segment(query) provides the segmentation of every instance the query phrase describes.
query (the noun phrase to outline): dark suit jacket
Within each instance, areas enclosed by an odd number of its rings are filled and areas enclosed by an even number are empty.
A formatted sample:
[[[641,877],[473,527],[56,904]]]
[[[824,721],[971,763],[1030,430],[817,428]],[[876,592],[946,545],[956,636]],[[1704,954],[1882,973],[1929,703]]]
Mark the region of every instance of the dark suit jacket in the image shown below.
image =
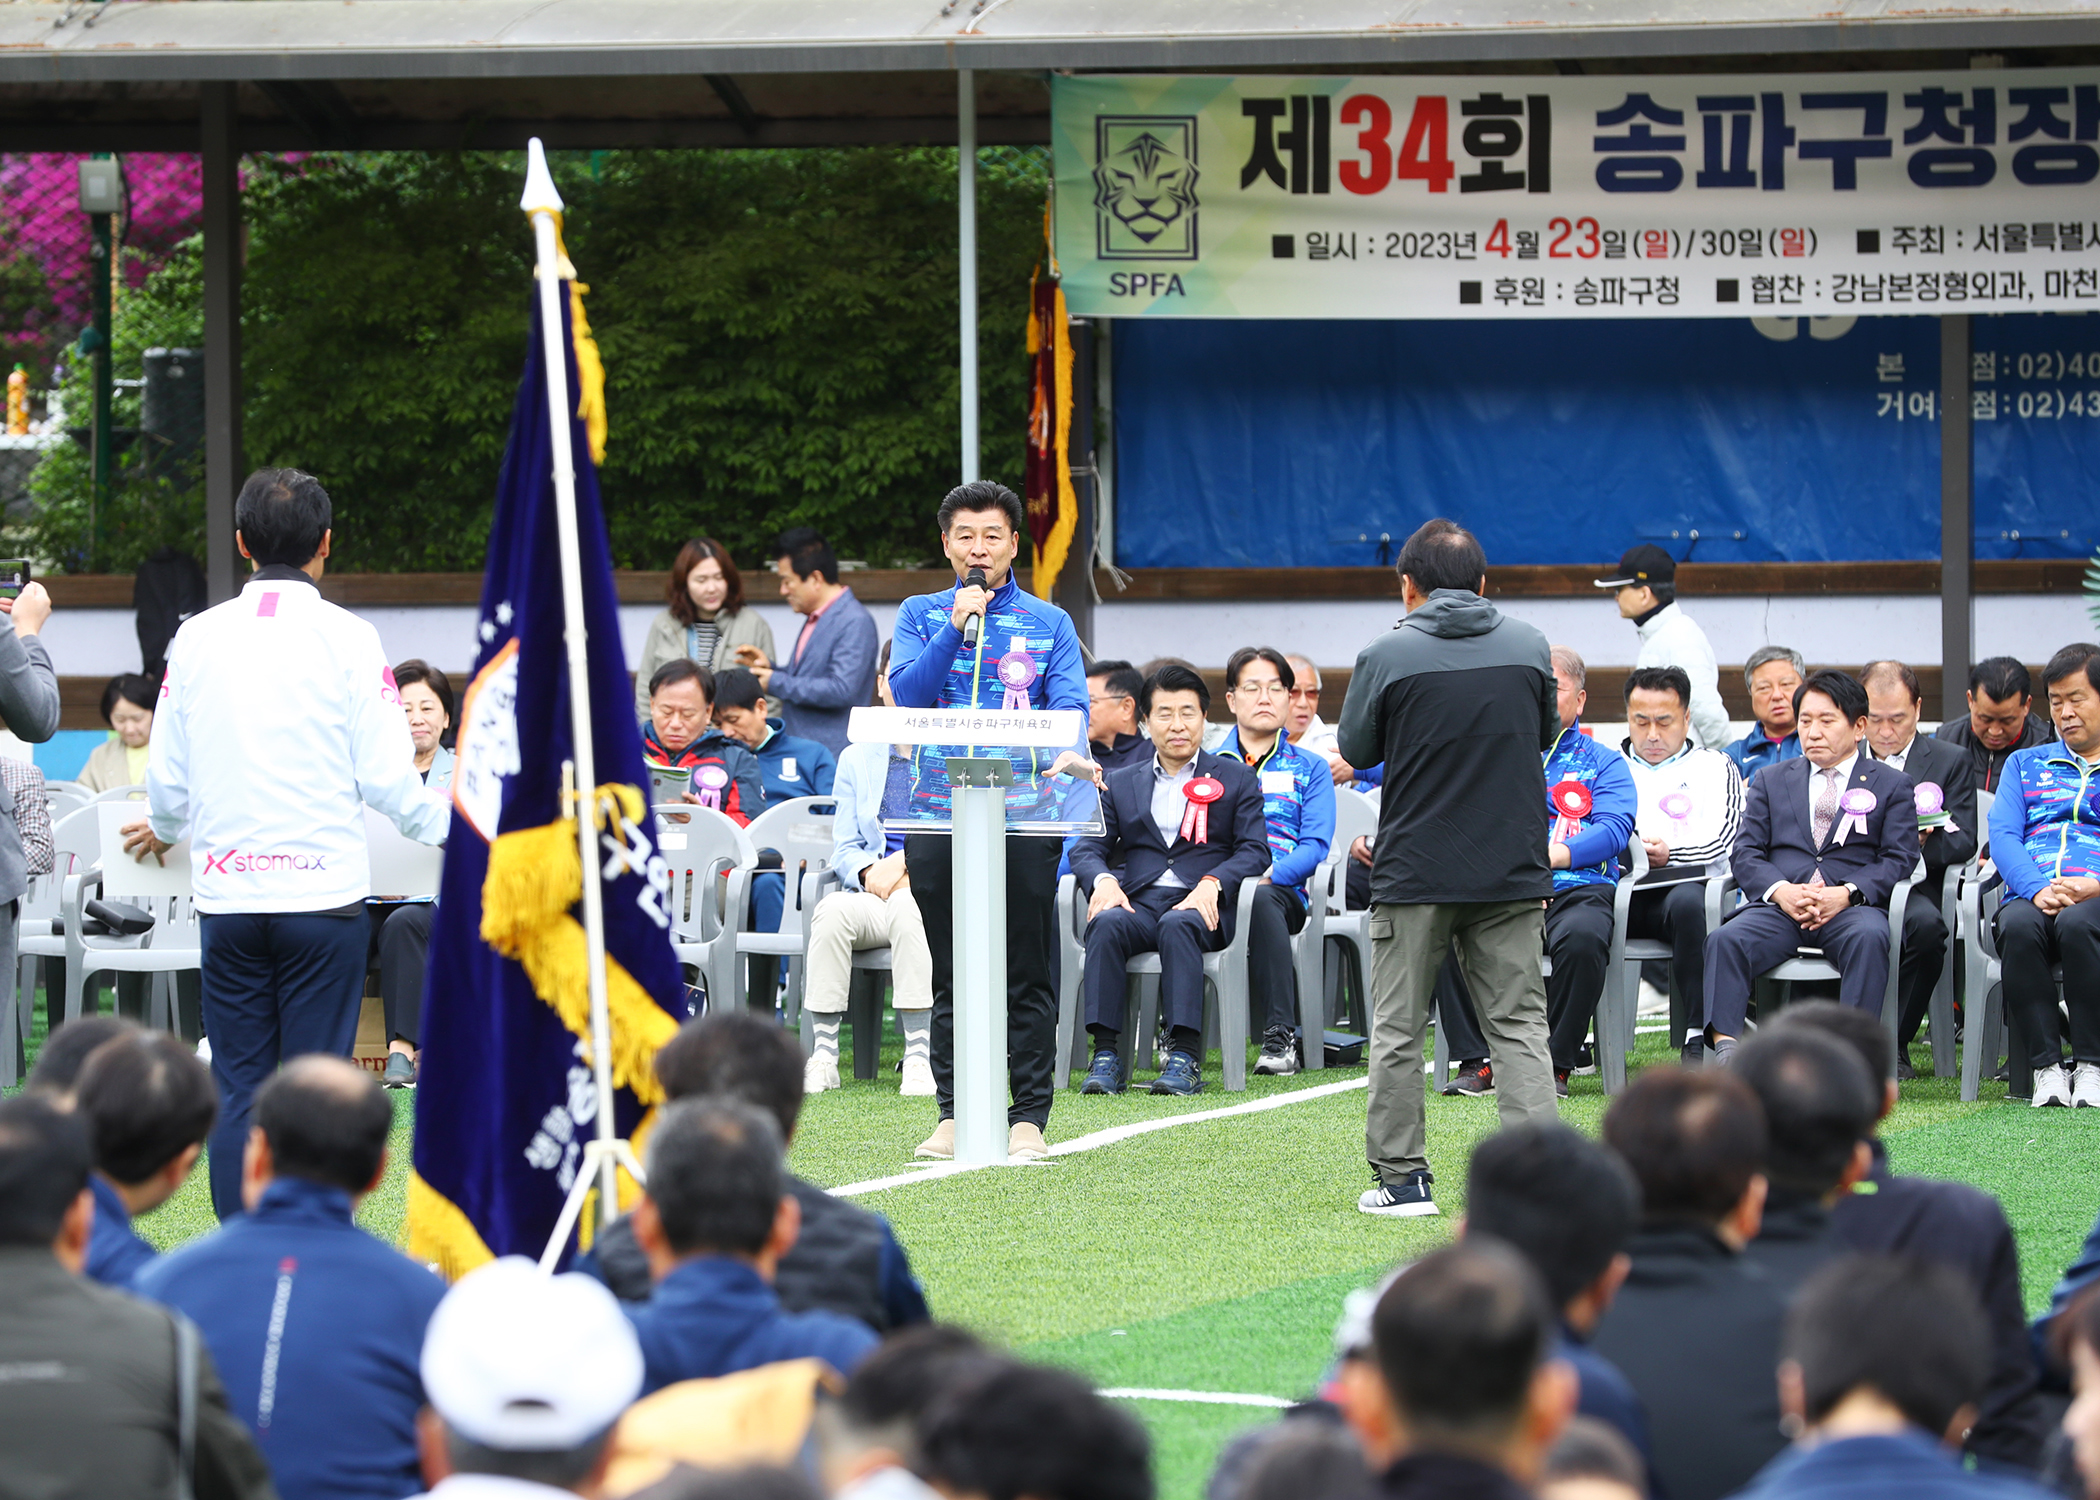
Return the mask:
[[[1914,737],[1903,772],[1915,786],[1927,782],[1939,785],[1956,830],[1943,829],[1919,841],[1935,902],[1945,869],[1963,865],[1977,851],[1980,832],[1975,781],[1968,753],[1961,746],[1920,733]]]
[[[1752,781],[1732,859],[1733,874],[1745,897],[1755,902],[1775,882],[1807,883],[1820,867],[1826,885],[1857,884],[1869,905],[1886,908],[1895,886],[1914,872],[1920,855],[1913,790],[1909,777],[1875,761],[1863,739],[1844,793],[1863,786],[1877,799],[1864,838],[1855,832],[1839,843],[1836,836],[1847,820],[1842,808],[1820,848],[1812,839],[1809,810],[1809,776],[1816,768],[1805,756],[1766,767]]]
[[[1114,873],[1125,892],[1132,895],[1154,884],[1169,867],[1191,888],[1206,874],[1220,881],[1220,903],[1230,906],[1242,881],[1262,875],[1271,863],[1262,796],[1256,774],[1242,762],[1198,751],[1194,775],[1217,779],[1225,789],[1207,812],[1207,842],[1194,843],[1177,836],[1170,847],[1162,838],[1151,813],[1154,762],[1152,756],[1107,776],[1102,804],[1104,834],[1082,838],[1072,848],[1070,863],[1084,898],[1101,873]]]

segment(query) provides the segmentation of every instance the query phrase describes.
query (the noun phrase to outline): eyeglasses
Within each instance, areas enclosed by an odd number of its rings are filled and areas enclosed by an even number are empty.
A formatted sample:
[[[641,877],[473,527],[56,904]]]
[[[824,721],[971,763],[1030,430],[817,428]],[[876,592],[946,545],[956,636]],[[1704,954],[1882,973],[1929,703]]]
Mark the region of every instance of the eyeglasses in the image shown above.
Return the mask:
[[[1124,694],[1119,695],[1109,694],[1089,696],[1089,705],[1102,705],[1133,701],[1130,695]]]
[[[1290,690],[1286,690],[1280,682],[1271,681],[1267,682],[1243,682],[1234,691],[1244,696],[1257,699],[1265,699],[1290,696]]]
[[[1294,687],[1288,691],[1287,697],[1293,701],[1316,701],[1320,695],[1320,687],[1304,688]]]

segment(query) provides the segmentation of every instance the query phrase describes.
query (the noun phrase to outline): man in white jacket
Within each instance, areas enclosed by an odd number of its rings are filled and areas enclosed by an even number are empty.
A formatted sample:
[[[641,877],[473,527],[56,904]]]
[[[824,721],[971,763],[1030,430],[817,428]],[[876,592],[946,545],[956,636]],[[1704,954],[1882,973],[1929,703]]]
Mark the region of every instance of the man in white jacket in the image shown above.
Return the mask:
[[[1628,907],[1628,936],[1670,943],[1673,951],[1670,967],[1672,1036],[1690,1062],[1699,1060],[1705,1022],[1704,947],[1707,931],[1704,895],[1706,877],[1725,873],[1744,809],[1745,787],[1732,761],[1716,750],[1693,746],[1688,739],[1690,684],[1684,669],[1671,666],[1638,668],[1628,676],[1625,689],[1629,735],[1621,749],[1637,790],[1636,833],[1651,868],[1634,892]]]
[[[1595,586],[1614,590],[1620,615],[1635,624],[1640,640],[1635,668],[1674,666],[1684,670],[1691,685],[1690,724],[1700,746],[1716,751],[1729,742],[1729,720],[1719,693],[1717,659],[1703,631],[1675,602],[1675,560],[1661,547],[1646,543],[1626,551],[1616,572],[1595,581]]]
[[[146,778],[149,818],[123,830],[134,857],[158,856],[188,834],[200,923],[202,1003],[221,1109],[210,1141],[211,1195],[222,1220],[241,1211],[241,1169],[253,1095],[283,1061],[305,1053],[351,1054],[363,987],[369,934],[363,903],[372,894],[362,808],[368,803],[416,841],[443,842],[450,803],[421,780],[391,669],[374,627],[321,598],[318,587],[332,539],[330,498],[313,477],[289,468],[252,474],[236,501],[236,543],[255,569],[241,594],[186,621],[169,648]]]

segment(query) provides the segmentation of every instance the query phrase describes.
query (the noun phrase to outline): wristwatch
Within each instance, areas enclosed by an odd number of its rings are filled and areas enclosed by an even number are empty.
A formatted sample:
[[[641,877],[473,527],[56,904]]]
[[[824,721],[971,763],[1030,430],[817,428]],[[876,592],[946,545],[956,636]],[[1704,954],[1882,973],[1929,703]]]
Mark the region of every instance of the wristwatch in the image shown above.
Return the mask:
[[[1849,894],[1849,906],[1857,906],[1865,904],[1863,893],[1856,883],[1846,882],[1843,887]]]

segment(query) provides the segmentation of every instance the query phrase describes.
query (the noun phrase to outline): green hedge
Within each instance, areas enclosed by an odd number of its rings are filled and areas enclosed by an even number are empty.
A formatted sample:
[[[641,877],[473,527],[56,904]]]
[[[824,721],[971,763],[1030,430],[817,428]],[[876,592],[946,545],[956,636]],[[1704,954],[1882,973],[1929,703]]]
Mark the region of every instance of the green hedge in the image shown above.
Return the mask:
[[[570,252],[590,290],[587,308],[607,366],[611,442],[601,474],[616,564],[661,569],[688,535],[708,532],[754,563],[785,525],[818,525],[843,555],[886,566],[938,556],[932,511],[958,470],[956,159],[952,149],[845,148],[779,151],[573,153],[556,158]],[[331,565],[358,571],[479,570],[522,352],[530,286],[530,232],[516,207],[523,155],[366,153],[247,161],[244,317],[245,446],[251,465],[292,464],[319,475],[336,502],[339,531]],[[979,178],[983,471],[1018,487],[1025,409],[1026,280],[1039,254],[1046,175],[1036,153],[986,153]],[[104,521],[104,568],[121,571],[169,541],[203,552],[201,490],[194,474],[156,483],[126,475]],[[115,342],[118,374],[137,375],[144,347],[201,342],[199,247],[195,241],[120,306]],[[64,568],[86,565],[87,461],[70,447],[45,460],[31,483],[39,508],[26,544]],[[86,362],[76,361],[67,409],[87,411]],[[118,425],[132,421],[136,397],[120,398]]]

